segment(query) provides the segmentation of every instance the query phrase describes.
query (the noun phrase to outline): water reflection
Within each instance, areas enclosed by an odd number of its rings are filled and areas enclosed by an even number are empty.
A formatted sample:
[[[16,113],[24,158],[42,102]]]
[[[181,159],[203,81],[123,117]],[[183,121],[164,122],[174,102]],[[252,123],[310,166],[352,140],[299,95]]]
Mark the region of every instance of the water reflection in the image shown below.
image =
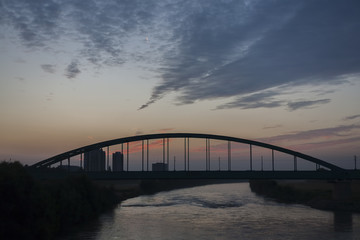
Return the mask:
[[[112,210],[105,213],[98,219],[94,219],[94,220],[89,222],[85,225],[79,226],[76,231],[77,232],[71,232],[60,238],[57,239],[59,240],[76,240],[80,239],[85,240],[92,240],[97,239],[97,237],[101,232],[110,230],[107,228],[111,227],[112,223],[115,222],[115,212],[116,211]]]
[[[334,225],[334,231],[337,232],[350,232],[352,231],[353,221],[353,216],[351,212],[337,211],[333,213]]]
[[[259,197],[252,193],[246,183],[215,185],[169,191],[147,196],[142,196],[125,201],[116,209],[112,212],[104,215],[100,218],[100,224],[89,226],[87,231],[78,234],[74,237],[69,239],[136,239],[140,240],[163,239],[175,240],[179,239],[195,239],[199,240],[212,239],[269,239],[283,240],[295,239],[314,240],[323,239],[330,240],[357,239],[360,234],[360,229],[353,226],[360,226],[360,215],[343,212],[332,212],[313,209],[306,206],[295,204],[282,204]]]

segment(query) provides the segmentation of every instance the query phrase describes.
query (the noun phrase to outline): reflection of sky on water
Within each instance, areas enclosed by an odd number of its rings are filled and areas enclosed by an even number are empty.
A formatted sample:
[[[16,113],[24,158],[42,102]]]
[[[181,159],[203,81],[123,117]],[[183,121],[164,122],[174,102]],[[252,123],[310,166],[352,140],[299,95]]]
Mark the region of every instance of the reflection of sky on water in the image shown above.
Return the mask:
[[[92,239],[230,239],[302,239],[306,240],[319,239],[355,239],[360,233],[360,229],[352,226],[360,226],[360,215],[341,213],[335,213],[313,209],[303,205],[281,204],[258,197],[250,191],[247,183],[229,184],[211,185],[159,193],[154,195],[142,196],[124,201],[112,214],[106,214],[101,218],[99,231],[93,232]]]

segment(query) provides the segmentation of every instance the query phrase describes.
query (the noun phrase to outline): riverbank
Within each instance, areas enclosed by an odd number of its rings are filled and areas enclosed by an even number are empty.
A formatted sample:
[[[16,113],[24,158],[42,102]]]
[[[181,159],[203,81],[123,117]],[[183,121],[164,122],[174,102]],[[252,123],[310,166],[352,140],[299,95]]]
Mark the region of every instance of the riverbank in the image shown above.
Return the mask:
[[[0,167],[0,221],[1,225],[0,232],[0,239],[53,239],[57,236],[64,234],[82,224],[96,218],[102,213],[116,206],[119,202],[118,198],[111,189],[103,188],[94,185],[89,179],[84,176],[69,177],[62,179],[41,181],[34,178],[27,172],[27,169],[17,162],[1,162]]]
[[[307,205],[313,208],[322,210],[341,211],[355,212],[360,213],[360,181],[353,181],[345,183],[350,189],[348,196],[335,196],[335,185],[339,183],[318,180],[300,181],[289,181],[283,180],[279,181],[271,180],[251,180],[249,183],[252,191],[260,195],[274,200],[279,202],[288,203],[295,203]]]

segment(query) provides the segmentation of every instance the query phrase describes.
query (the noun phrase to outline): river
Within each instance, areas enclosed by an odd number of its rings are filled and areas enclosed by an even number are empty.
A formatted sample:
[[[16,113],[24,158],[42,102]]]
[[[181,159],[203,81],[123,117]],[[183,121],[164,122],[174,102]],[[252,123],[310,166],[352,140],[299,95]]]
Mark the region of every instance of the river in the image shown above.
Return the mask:
[[[265,239],[288,240],[292,239],[317,240],[324,239],[328,240],[335,239],[343,240],[352,239],[360,239],[360,214],[316,210],[306,206],[295,204],[283,204],[258,196],[251,192],[248,183],[233,183],[229,184],[219,184],[162,192],[153,195],[141,196],[124,201],[112,212],[102,215],[97,223],[91,224],[76,235],[65,239],[92,239],[107,240],[111,239],[134,240],[159,240],[167,239],[172,240],[233,239],[254,239],[258,240]]]

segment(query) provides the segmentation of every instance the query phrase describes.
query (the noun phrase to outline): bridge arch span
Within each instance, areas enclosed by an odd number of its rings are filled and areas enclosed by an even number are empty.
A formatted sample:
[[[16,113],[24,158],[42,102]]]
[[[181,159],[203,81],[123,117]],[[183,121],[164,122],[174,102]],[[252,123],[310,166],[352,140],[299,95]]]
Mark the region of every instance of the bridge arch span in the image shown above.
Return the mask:
[[[332,164],[317,158],[295,151],[274,145],[262,142],[246,139],[227,136],[219,135],[208,134],[192,133],[161,133],[155,134],[140,135],[121,138],[105,141],[89,145],[65,152],[60,154],[41,161],[34,164],[30,167],[39,168],[48,167],[52,165],[77,155],[97,149],[120,144],[134,142],[138,141],[147,140],[170,138],[194,138],[220,140],[240,143],[252,145],[270,149],[280,152],[288,154],[314,163],[327,168],[333,171],[344,171],[344,169]]]

